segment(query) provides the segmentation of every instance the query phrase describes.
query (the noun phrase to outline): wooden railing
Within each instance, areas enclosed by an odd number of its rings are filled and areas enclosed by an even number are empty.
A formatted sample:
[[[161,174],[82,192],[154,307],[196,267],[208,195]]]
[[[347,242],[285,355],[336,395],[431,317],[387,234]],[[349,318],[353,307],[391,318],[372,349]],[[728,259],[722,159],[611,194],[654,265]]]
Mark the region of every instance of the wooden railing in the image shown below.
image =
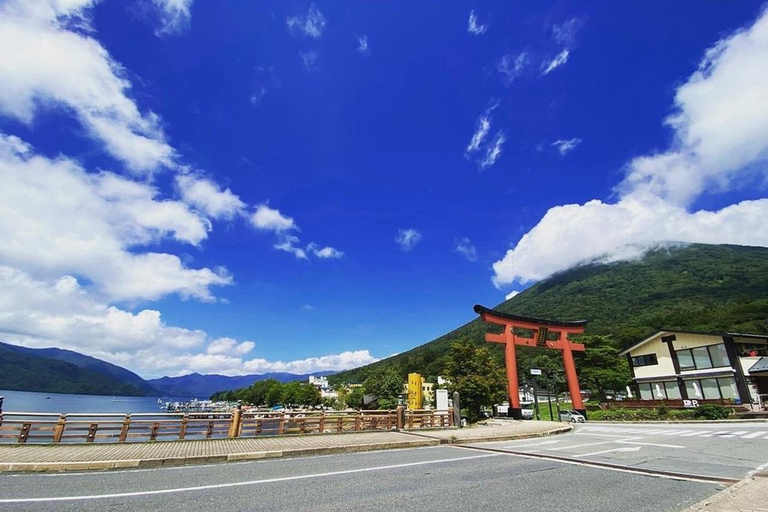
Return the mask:
[[[408,411],[399,407],[397,410],[380,411],[332,412],[265,412],[236,410],[224,413],[154,413],[108,414],[87,413],[65,414],[12,412],[0,412],[0,443],[66,443],[131,442],[169,440],[221,439],[226,438],[282,435],[320,434],[367,431],[386,431],[404,429],[453,427],[452,411]]]

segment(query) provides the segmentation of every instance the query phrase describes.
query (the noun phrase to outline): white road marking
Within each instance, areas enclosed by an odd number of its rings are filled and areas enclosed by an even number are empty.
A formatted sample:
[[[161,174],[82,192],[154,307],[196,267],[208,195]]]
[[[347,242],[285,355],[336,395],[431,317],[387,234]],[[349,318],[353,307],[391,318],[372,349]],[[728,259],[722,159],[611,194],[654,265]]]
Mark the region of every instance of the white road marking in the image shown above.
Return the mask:
[[[756,431],[758,432],[753,432],[742,436],[742,439],[750,439],[758,437],[764,434],[768,434],[768,432],[760,431]]]
[[[709,433],[700,435],[699,437],[707,437],[719,436],[723,434],[726,434],[730,431],[716,431]]]
[[[507,449],[511,449],[524,448],[556,444],[560,442],[560,440],[550,440],[546,441],[521,445],[512,445],[501,447]]]
[[[606,437],[627,438],[635,438],[637,437],[626,434],[622,435],[614,434],[610,434],[596,433],[592,434],[588,433],[574,433],[570,435],[574,435],[581,436]]]
[[[416,462],[340,471],[257,480],[242,482],[234,482],[191,487],[178,488],[95,495],[46,497],[38,498],[26,498],[0,499],[0,503],[28,503],[93,500],[99,499],[124,498],[169,494],[204,490],[230,488],[279,482],[292,481],[340,475],[378,471],[425,465],[501,456],[500,452],[482,455]]]
[[[625,444],[639,445],[644,446],[650,446],[666,448],[685,448],[685,446],[679,445],[663,444],[653,443],[649,443],[633,441],[616,441],[616,443]]]
[[[614,452],[635,452],[641,449],[640,445],[635,447],[618,448],[589,453],[585,454],[574,455],[574,457],[585,457]]]
[[[733,438],[747,433],[749,431],[737,431],[729,434],[720,436],[720,437],[725,438]]]
[[[712,431],[704,430],[702,431],[696,431],[692,433],[688,434],[684,434],[680,436],[683,437],[687,437],[702,436],[703,438],[703,434],[706,434]]]

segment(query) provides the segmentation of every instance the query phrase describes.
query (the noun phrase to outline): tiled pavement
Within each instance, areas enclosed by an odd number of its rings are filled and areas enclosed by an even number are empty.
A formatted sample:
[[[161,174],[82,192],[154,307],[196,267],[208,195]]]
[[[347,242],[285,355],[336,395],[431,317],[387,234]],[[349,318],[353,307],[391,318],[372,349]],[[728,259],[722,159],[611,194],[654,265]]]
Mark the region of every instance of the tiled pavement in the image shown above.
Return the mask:
[[[116,444],[0,445],[0,471],[32,471],[104,469],[190,464],[195,463],[235,461],[273,457],[292,456],[415,447],[436,445],[442,442],[452,442],[508,439],[544,435],[562,430],[563,425],[554,423],[505,421],[498,425],[445,430],[422,431],[417,434],[396,432],[375,432],[211,440]]]

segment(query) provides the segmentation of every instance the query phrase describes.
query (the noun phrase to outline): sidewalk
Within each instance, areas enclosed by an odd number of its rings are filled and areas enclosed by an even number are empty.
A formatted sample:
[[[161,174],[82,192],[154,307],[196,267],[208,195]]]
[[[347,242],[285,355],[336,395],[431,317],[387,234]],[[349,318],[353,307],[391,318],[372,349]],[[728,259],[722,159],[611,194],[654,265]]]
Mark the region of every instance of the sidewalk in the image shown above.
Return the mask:
[[[97,470],[127,468],[138,468],[248,460],[292,456],[300,456],[430,446],[455,442],[473,442],[543,436],[570,430],[569,426],[550,422],[516,421],[503,421],[498,425],[480,426],[456,429],[409,432],[371,432],[293,436],[225,439],[192,441],[176,441],[112,444],[0,445],[0,471],[26,471]]]
[[[720,492],[681,512],[764,512],[768,511],[768,504],[764,501],[768,493],[768,474],[763,473],[755,475],[727,488]]]

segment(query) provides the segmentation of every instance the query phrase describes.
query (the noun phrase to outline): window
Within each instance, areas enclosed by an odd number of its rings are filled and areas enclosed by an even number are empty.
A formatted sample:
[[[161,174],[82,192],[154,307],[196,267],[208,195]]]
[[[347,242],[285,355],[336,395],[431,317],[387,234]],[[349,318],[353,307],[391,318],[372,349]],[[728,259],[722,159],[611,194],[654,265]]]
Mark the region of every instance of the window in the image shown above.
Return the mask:
[[[643,383],[638,385],[639,390],[640,394],[640,398],[643,400],[652,400],[654,397],[651,389],[651,385],[647,383]]]
[[[656,354],[648,354],[646,355],[636,356],[631,358],[633,368],[634,367],[638,367],[658,364],[657,358]]]
[[[701,391],[701,388],[697,380],[685,380],[685,386],[687,393],[689,399],[703,399],[703,395]]]
[[[736,383],[734,378],[719,378],[717,379],[722,397],[722,398],[735,400],[739,398],[738,389],[737,391]]]
[[[681,399],[682,397],[679,388],[678,384],[675,380],[671,382],[665,382],[664,384],[668,400],[669,399]]]
[[[721,398],[717,380],[713,378],[708,378],[706,379],[701,379],[700,382],[703,393],[705,399],[717,399]]]
[[[676,351],[681,371],[700,369],[706,369],[716,367],[729,367],[730,363],[723,343],[718,344]]]
[[[695,366],[691,351],[689,350],[680,350],[682,351],[677,351],[677,355],[681,371],[695,369]]]

